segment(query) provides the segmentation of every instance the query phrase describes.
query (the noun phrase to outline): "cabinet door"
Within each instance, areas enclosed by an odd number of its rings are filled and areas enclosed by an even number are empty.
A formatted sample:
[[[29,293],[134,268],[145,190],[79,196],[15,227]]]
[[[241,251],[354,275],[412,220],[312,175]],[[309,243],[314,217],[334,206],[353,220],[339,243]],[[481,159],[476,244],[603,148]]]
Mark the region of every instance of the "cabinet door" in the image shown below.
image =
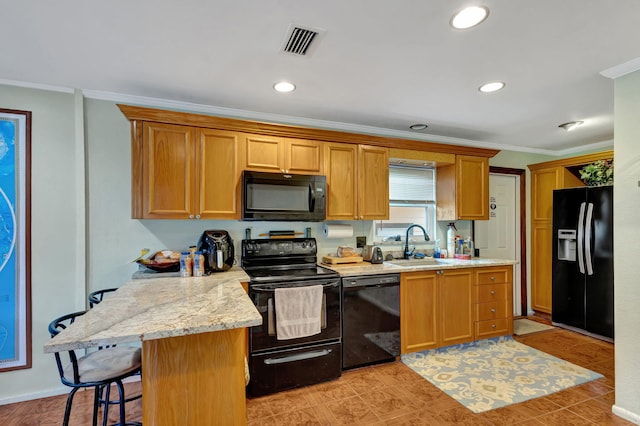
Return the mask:
[[[385,219],[389,219],[389,168],[388,149],[384,148],[364,145],[359,145],[358,150],[358,219],[364,220]]]
[[[489,171],[488,158],[471,156],[458,155],[456,158],[456,201],[458,218],[466,220],[489,220]]]
[[[167,124],[144,122],[143,126],[142,171],[142,218],[186,219],[193,215],[193,206],[192,191],[194,168],[193,157],[194,153],[195,129],[191,127]]]
[[[438,167],[436,174],[437,208],[437,220],[441,221],[448,220],[489,220],[489,173],[488,158],[471,156],[457,155],[455,164]]]
[[[532,252],[531,257],[536,261],[532,263],[531,276],[531,305],[533,310],[551,314],[552,276],[552,222],[542,221],[533,221],[531,230],[532,236]]]
[[[270,172],[275,172],[279,173],[284,171],[284,142],[283,138],[260,135],[256,135],[246,134],[245,139],[246,158],[245,165],[247,170]]]
[[[285,139],[284,143],[285,161],[285,171],[288,173],[316,175],[323,175],[322,150],[322,146],[320,142],[300,139]]]
[[[327,182],[327,209],[326,220],[352,220],[357,219],[357,154],[358,146],[353,144],[324,143],[324,166]]]
[[[405,273],[401,274],[400,302],[401,334],[401,354],[420,351],[437,347],[439,339],[438,316],[438,294],[437,275],[435,271],[424,271],[426,272]]]
[[[211,129],[199,129],[198,134],[198,142],[196,160],[196,166],[198,171],[195,189],[196,206],[195,210],[197,219],[240,219],[241,176],[242,172],[241,162],[237,160],[243,156],[243,145],[238,133]]]
[[[552,212],[553,190],[561,187],[560,176],[560,167],[551,167],[553,168],[541,169],[532,172],[531,194],[532,208],[532,220],[537,221],[551,221],[553,216]]]
[[[442,272],[439,277],[440,309],[440,316],[439,316],[441,335],[440,346],[445,346],[472,341],[474,337],[473,304],[472,290],[473,278],[473,269],[465,269],[463,270],[447,270]]]

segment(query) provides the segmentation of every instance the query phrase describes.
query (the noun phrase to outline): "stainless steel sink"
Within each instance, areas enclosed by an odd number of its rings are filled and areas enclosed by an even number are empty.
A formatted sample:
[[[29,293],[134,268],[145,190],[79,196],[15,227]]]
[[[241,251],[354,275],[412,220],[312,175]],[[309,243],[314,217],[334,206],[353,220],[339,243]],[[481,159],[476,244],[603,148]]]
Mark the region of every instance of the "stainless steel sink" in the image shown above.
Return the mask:
[[[427,257],[419,259],[415,258],[409,259],[394,259],[386,262],[393,265],[400,266],[412,266],[431,265],[435,265],[439,263],[439,259],[437,259],[430,257]]]

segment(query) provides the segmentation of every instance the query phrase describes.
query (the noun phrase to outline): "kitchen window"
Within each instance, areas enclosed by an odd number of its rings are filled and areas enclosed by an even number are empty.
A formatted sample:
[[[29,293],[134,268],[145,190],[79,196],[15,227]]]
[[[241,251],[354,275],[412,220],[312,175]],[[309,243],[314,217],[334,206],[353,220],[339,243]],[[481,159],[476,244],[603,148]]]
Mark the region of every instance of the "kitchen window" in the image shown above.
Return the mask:
[[[396,239],[399,235],[401,240],[405,239],[406,229],[413,224],[422,225],[427,231],[431,239],[435,240],[436,212],[435,169],[427,167],[390,164],[389,169],[389,186],[390,212],[389,219],[375,221],[375,235],[377,240],[389,241]],[[414,235],[422,241],[422,230],[413,227],[410,237]]]

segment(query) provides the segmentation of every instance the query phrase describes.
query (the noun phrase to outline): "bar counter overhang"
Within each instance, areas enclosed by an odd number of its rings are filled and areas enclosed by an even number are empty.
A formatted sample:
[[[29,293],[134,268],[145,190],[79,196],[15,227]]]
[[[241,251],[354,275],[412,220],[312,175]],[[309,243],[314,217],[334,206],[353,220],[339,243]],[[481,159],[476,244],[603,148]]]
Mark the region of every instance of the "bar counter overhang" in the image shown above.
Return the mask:
[[[64,350],[90,348],[104,345],[142,342],[142,363],[143,425],[213,425],[217,424],[246,425],[246,412],[244,362],[246,347],[245,328],[261,324],[262,318],[240,283],[248,281],[248,276],[239,268],[235,267],[228,271],[204,277],[139,279],[128,282],[78,319],[75,323],[45,344],[44,351],[48,353]]]

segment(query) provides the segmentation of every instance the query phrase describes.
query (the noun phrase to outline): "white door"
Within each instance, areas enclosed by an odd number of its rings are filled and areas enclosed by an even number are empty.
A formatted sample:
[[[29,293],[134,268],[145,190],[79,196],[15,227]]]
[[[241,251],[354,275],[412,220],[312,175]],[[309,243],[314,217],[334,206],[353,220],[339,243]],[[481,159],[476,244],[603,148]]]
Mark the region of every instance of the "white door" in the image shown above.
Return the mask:
[[[490,204],[488,221],[474,221],[474,228],[475,248],[479,249],[480,258],[515,259],[519,262],[514,266],[513,287],[513,299],[514,315],[521,316],[520,261],[520,238],[518,230],[520,229],[519,194],[519,184],[520,176],[490,173],[489,180]]]

